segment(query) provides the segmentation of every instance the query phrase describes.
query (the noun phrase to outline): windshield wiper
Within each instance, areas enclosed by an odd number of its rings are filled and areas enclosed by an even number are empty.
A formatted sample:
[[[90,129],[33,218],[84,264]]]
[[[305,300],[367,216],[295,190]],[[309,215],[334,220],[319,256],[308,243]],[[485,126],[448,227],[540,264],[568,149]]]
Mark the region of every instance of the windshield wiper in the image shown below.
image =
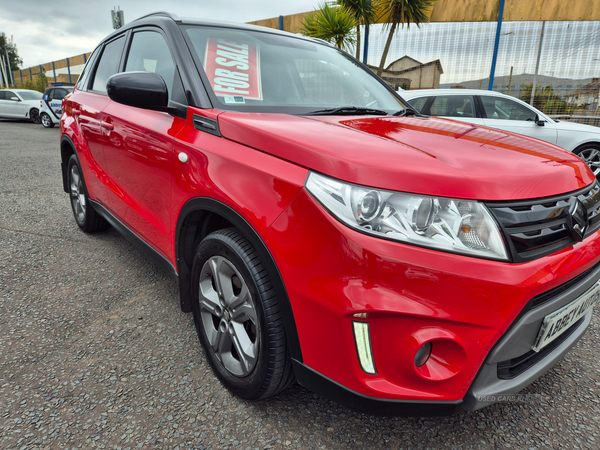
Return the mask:
[[[406,107],[406,108],[397,112],[392,115],[395,116],[412,116],[421,117],[422,115],[412,108],[408,107]]]
[[[384,110],[361,107],[349,106],[334,108],[329,109],[317,110],[308,113],[305,115],[387,115],[388,113]]]

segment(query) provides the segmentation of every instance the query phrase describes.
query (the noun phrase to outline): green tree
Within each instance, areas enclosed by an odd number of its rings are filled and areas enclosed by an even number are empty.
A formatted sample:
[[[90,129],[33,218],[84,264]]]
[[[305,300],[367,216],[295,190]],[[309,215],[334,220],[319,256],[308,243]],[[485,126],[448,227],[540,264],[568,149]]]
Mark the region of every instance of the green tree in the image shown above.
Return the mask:
[[[301,25],[301,30],[304,35],[321,39],[333,44],[340,49],[348,49],[352,47],[356,41],[354,27],[356,23],[354,17],[350,11],[343,7],[331,6],[324,2],[320,7],[311,14],[303,19]]]
[[[408,29],[412,22],[419,27],[421,23],[429,22],[427,11],[431,9],[436,0],[376,0],[374,5],[377,11],[380,11],[381,17],[385,19],[384,29],[389,29],[389,33],[378,70],[376,75],[381,76],[393,37],[398,25],[404,26],[405,23]]]
[[[9,62],[11,71],[19,70],[19,67],[23,62],[21,58],[19,57],[16,45],[12,41],[11,43],[4,32],[0,32],[0,51],[4,59],[6,60],[7,51],[8,53]]]
[[[9,67],[5,68],[9,72],[11,72],[19,69],[19,67],[22,63],[22,59],[19,57],[17,49],[15,44],[9,40],[4,32],[0,32],[0,55],[2,55],[3,61],[6,61],[8,54]],[[11,74],[7,72],[7,77],[11,80]]]
[[[369,25],[374,22],[376,18],[372,0],[337,0],[336,3],[342,7],[346,8],[353,16],[356,22],[356,59],[360,60],[360,26],[364,24],[368,35]]]

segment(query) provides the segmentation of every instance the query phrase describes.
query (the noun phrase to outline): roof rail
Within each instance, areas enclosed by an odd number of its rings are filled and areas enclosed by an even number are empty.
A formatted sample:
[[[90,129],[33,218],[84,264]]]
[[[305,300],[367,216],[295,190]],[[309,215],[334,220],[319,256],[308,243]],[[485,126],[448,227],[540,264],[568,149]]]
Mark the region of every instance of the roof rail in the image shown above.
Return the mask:
[[[140,17],[134,20],[134,22],[143,19],[154,16],[165,16],[170,18],[175,21],[180,21],[180,18],[176,15],[175,14],[163,11],[159,11],[161,12],[154,12]]]

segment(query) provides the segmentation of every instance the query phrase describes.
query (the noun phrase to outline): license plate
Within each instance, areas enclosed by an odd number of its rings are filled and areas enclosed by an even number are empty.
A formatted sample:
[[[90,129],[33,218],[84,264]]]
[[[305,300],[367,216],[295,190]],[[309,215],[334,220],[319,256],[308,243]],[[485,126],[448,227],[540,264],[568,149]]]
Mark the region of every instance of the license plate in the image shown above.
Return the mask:
[[[592,308],[600,296],[600,281],[598,281],[587,291],[577,299],[551,314],[545,317],[532,350],[538,352],[557,338],[565,331],[587,313]]]

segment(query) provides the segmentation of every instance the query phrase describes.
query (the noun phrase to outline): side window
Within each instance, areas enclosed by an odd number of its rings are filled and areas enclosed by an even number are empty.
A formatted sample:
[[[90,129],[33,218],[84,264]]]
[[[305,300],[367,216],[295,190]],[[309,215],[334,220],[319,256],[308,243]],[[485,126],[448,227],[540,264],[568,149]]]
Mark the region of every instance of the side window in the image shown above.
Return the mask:
[[[109,77],[118,72],[120,60],[124,44],[124,37],[121,37],[109,43],[105,46],[96,70],[93,83],[92,90],[95,91],[106,94],[106,84]]]
[[[420,98],[416,98],[408,100],[408,103],[415,109],[419,112],[422,112],[422,109],[425,105],[427,101],[430,97],[422,97]]]
[[[67,95],[67,91],[63,89],[55,89],[54,92],[53,99],[56,100],[62,100]]]
[[[48,100],[49,101],[50,101],[54,99],[55,93],[55,89],[51,89],[47,92]]]
[[[87,80],[88,82],[89,76],[88,78],[89,73],[93,66],[96,58],[99,51],[100,47],[97,47],[93,52],[88,59],[86,64],[84,67],[82,72],[77,81],[76,86],[78,90],[86,90],[88,85]]]
[[[6,91],[0,91],[0,100],[7,100]]]
[[[163,36],[159,33],[151,31],[142,31],[134,33],[125,68],[125,72],[136,71],[143,71],[157,73],[164,79],[169,93],[169,99],[171,99],[173,90],[175,75],[175,66],[167,44]]]
[[[6,100],[13,101],[18,101],[17,95],[14,92],[10,91],[5,91],[6,93]],[[13,100],[16,98],[17,98],[17,100]]]
[[[487,118],[505,120],[516,120],[520,121],[535,120],[536,113],[528,108],[512,100],[498,97],[481,96],[481,98]]]
[[[476,117],[474,106],[473,97],[466,95],[448,95],[446,96],[437,96],[430,107],[430,114],[435,116],[458,117],[472,118]]]

